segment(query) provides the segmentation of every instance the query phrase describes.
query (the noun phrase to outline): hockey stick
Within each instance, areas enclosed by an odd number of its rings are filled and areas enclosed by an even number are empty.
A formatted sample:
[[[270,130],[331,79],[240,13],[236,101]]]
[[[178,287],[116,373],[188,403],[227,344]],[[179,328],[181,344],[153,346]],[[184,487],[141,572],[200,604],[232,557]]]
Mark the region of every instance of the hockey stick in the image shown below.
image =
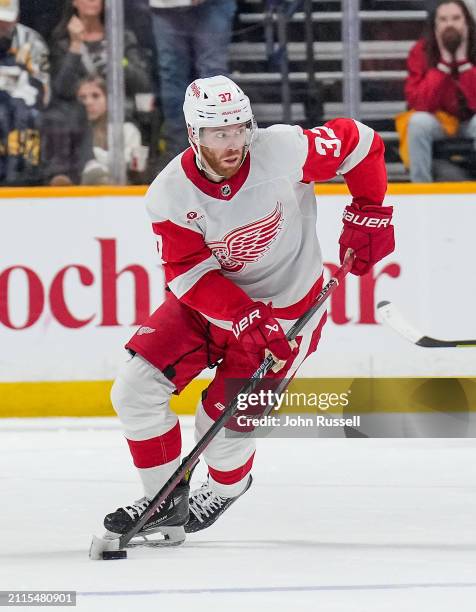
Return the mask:
[[[392,303],[388,301],[382,301],[377,304],[377,311],[378,319],[392,329],[401,336],[417,346],[428,348],[442,348],[446,347],[461,348],[476,347],[476,339],[458,340],[442,340],[424,335],[410,324],[406,320]]]
[[[237,411],[239,402],[238,397],[252,392],[267,373],[276,363],[272,356],[268,355],[246,384],[240,390],[219,417],[199,441],[192,450],[182,461],[179,467],[159,491],[151,500],[147,508],[130,530],[119,537],[114,539],[101,539],[94,536],[90,550],[90,558],[97,559],[118,558],[113,551],[122,551],[136,535],[156,510],[167,498],[181,481],[195,466],[200,456],[211,441]],[[293,325],[286,336],[289,341],[293,340],[334,291],[351,268],[354,260],[354,253],[349,249],[342,265],[321,291],[313,304]],[[123,550],[122,558],[126,556]]]

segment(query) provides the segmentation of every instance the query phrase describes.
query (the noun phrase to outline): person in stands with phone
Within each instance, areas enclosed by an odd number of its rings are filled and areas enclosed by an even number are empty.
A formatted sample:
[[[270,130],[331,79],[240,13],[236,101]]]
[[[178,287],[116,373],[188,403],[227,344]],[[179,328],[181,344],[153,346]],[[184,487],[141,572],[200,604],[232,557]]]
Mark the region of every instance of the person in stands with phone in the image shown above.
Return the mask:
[[[45,119],[45,135],[48,145],[44,163],[45,181],[54,184],[101,184],[109,181],[107,172],[94,156],[92,142],[93,137],[83,105],[77,100],[77,90],[82,79],[99,76],[106,79],[108,59],[105,26],[104,0],[66,0],[61,20],[53,32],[50,43],[52,102]],[[150,92],[152,87],[147,63],[141,55],[135,35],[126,28],[124,36],[124,63],[126,104],[126,116],[131,119],[134,114],[136,93]],[[51,178],[52,168],[55,176]]]
[[[53,33],[51,44],[52,86],[54,96],[67,100],[75,100],[80,80],[90,76],[100,76],[106,80],[108,59],[105,25],[104,0],[66,0],[62,18]],[[142,55],[134,33],[126,28],[124,34],[124,56],[123,60],[125,81],[126,109],[129,116],[134,111],[134,94],[152,91],[150,72],[146,59]]]

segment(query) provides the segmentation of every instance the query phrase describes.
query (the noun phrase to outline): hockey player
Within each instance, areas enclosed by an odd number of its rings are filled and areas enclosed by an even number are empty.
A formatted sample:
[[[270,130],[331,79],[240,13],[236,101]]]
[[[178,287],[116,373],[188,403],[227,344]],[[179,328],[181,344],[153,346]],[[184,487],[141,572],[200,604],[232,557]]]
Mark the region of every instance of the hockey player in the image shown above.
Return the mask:
[[[172,161],[149,188],[146,199],[167,283],[166,301],[144,322],[126,346],[133,356],[122,368],[112,388],[112,403],[124,427],[126,439],[143,484],[145,497],[106,516],[104,523],[110,533],[125,533],[180,464],[181,438],[179,421],[168,405],[171,393],[180,393],[205,367],[217,366],[216,376],[197,405],[195,435],[199,440],[225,408],[225,379],[247,379],[270,351],[279,362],[279,377],[292,378],[305,359],[316,350],[327,314],[318,311],[297,339],[297,346],[290,346],[285,335],[296,319],[307,310],[322,287],[323,264],[316,229],[316,204],[313,181],[326,181],[343,174],[352,195],[352,202],[345,208],[340,239],[340,258],[351,247],[357,255],[351,272],[361,275],[394,249],[392,207],[382,207],[387,185],[383,141],[372,129],[352,119],[336,119],[308,131],[296,126],[276,125],[266,129],[257,129],[248,97],[228,78],[220,76],[195,80],[186,90],[184,112],[191,147]],[[229,437],[223,428],[203,453],[208,467],[208,481],[189,496],[189,482],[182,482],[146,523],[140,534],[160,532],[172,543],[182,543],[186,533],[208,528],[250,485],[256,441],[251,437]],[[226,427],[237,428],[234,419]]]

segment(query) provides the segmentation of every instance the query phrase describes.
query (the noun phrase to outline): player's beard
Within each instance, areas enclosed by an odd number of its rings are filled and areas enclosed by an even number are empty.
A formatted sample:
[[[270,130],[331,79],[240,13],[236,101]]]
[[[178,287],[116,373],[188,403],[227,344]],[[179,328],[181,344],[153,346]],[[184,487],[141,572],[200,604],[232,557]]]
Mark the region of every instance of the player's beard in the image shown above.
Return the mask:
[[[240,149],[232,149],[224,151],[220,151],[207,147],[201,146],[202,161],[206,161],[204,169],[206,173],[207,166],[216,174],[225,179],[229,179],[237,173],[243,161],[244,147]]]

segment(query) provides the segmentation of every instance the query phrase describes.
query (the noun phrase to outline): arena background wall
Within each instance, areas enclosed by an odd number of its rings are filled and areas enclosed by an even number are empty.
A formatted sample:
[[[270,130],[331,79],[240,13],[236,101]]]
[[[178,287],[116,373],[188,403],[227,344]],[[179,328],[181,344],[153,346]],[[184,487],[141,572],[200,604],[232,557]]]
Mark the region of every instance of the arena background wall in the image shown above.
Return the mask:
[[[163,297],[163,277],[143,200],[144,188],[104,188],[4,189],[0,194],[0,417],[44,416],[103,416],[113,414],[107,394],[119,364],[128,356],[122,347],[146,315],[160,304]],[[361,378],[456,378],[469,381],[476,375],[476,349],[422,349],[411,345],[375,322],[375,306],[382,298],[394,301],[410,320],[426,334],[444,338],[476,337],[476,277],[474,273],[474,229],[476,225],[476,183],[419,185],[390,185],[386,203],[395,205],[397,250],[364,278],[350,277],[331,301],[330,318],[317,353],[302,366],[300,377],[349,380]],[[317,185],[318,229],[327,273],[338,265],[337,242],[341,226],[341,213],[349,198],[345,185]],[[207,371],[172,403],[178,413],[193,413],[199,393],[211,378],[211,372]]]

